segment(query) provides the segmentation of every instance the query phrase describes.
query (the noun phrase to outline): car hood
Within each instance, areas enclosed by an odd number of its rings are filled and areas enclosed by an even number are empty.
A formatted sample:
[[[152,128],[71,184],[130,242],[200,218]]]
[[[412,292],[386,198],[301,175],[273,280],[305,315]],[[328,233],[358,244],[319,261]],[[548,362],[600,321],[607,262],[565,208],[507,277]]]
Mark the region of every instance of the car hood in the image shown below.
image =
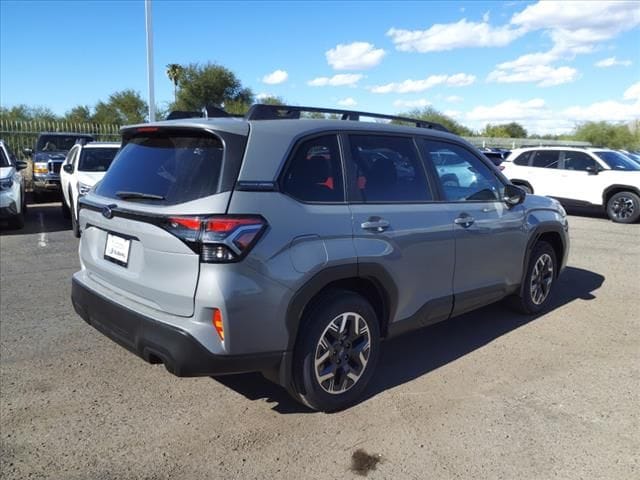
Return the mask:
[[[560,203],[556,200],[549,197],[532,194],[527,194],[524,201],[524,205],[527,210],[544,209],[550,209],[560,211]]]
[[[33,159],[35,163],[36,162],[61,161],[64,161],[66,157],[67,153],[66,151],[55,151],[53,152],[36,152]]]
[[[103,178],[106,172],[89,172],[77,171],[77,181],[84,184],[92,187],[99,181]]]
[[[12,176],[14,171],[14,167],[10,166],[8,167],[1,167],[0,170],[0,180],[3,180]]]

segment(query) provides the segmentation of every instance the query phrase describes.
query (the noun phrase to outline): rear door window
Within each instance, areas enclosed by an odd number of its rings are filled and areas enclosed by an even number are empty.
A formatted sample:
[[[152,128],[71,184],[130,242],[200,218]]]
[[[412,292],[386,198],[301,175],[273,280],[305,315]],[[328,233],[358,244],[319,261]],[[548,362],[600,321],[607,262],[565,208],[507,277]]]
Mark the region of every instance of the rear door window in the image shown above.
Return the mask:
[[[303,202],[322,203],[344,202],[344,188],[341,162],[337,136],[333,134],[302,141],[295,150],[282,179],[282,191]]]
[[[368,203],[407,202],[420,202],[433,200],[433,196],[429,187],[424,169],[412,138],[381,135],[349,135],[350,159],[349,171],[353,172],[350,191],[356,200]]]
[[[172,133],[159,131],[154,133],[137,135],[126,142],[113,162],[103,180],[98,185],[96,193],[103,196],[157,204],[175,204],[187,202],[218,193],[224,152],[222,141],[212,134],[197,132]]]
[[[531,166],[535,167],[557,169],[559,164],[559,160],[561,151],[547,150],[540,150],[535,152],[531,162]]]
[[[529,151],[528,152],[524,152],[517,156],[512,162],[516,165],[523,166],[527,166],[529,165],[529,161],[533,152]]]

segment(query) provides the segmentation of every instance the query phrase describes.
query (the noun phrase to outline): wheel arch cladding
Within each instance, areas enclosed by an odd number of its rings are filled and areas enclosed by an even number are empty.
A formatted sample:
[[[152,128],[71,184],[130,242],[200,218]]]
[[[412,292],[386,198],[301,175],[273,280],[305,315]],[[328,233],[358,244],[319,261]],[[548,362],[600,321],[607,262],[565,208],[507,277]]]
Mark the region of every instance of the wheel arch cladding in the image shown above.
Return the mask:
[[[297,340],[301,324],[305,315],[324,294],[332,290],[346,290],[359,294],[369,301],[377,315],[380,323],[381,336],[386,336],[389,322],[396,308],[397,302],[397,288],[390,275],[379,265],[348,264],[326,268],[315,275],[301,288],[296,293],[288,305],[286,322],[289,335],[288,350],[293,350]]]
[[[634,193],[640,197],[640,190],[636,187],[629,185],[618,184],[614,184],[606,188],[603,193],[603,204],[604,208],[607,208],[607,204],[611,197],[617,193],[624,192],[630,192]]]

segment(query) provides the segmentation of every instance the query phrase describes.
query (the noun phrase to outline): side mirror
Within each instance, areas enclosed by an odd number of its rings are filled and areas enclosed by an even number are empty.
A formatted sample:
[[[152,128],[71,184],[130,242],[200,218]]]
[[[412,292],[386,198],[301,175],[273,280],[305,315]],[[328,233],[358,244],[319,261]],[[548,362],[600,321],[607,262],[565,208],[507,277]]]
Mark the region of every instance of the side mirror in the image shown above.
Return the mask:
[[[31,156],[33,153],[33,149],[29,148],[24,148],[23,151],[24,154],[28,156]]]
[[[19,171],[26,169],[28,167],[28,163],[27,162],[18,160],[17,162],[16,160],[16,170]]]
[[[69,164],[71,163],[63,165],[63,170],[67,173],[72,174],[74,170],[73,164]]]
[[[589,174],[590,175],[596,175],[602,170],[596,165],[591,165],[593,166],[588,166],[587,165],[586,170]]]
[[[505,185],[503,200],[506,205],[510,208],[522,203],[526,196],[526,192],[521,188],[511,184]]]

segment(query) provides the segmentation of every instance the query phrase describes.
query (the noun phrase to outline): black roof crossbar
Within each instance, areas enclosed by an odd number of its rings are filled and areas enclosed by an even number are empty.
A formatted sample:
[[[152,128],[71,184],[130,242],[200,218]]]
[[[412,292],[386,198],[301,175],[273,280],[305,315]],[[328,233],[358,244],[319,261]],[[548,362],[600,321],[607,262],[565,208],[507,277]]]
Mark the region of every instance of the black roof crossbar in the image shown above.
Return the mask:
[[[445,127],[437,123],[413,118],[373,113],[339,109],[297,106],[257,104],[251,106],[244,118],[248,120],[290,119],[299,119],[302,112],[311,113],[319,113],[340,115],[342,120],[348,120],[359,121],[361,116],[379,119],[392,120],[400,121],[412,124],[420,128],[425,128],[449,132]]]

